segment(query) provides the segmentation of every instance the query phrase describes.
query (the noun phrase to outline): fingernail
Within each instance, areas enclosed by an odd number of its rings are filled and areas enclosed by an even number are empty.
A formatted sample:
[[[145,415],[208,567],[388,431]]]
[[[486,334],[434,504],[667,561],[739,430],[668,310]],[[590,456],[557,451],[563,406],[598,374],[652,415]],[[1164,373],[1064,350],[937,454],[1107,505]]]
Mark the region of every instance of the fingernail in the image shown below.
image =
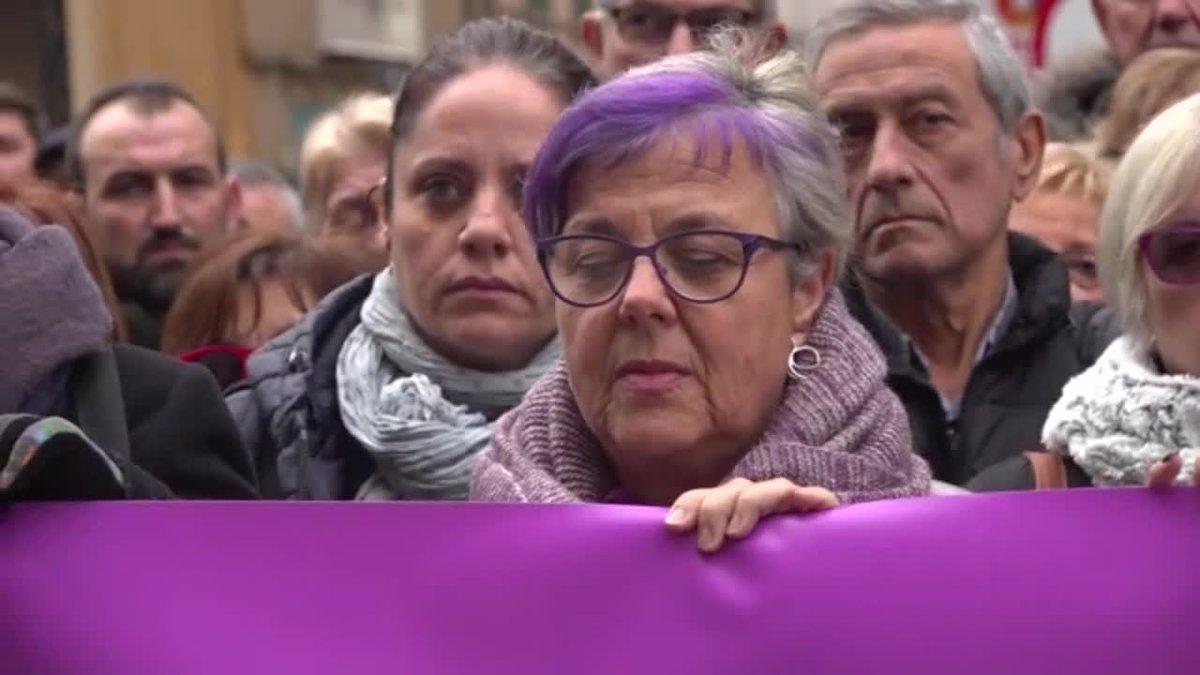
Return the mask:
[[[686,512],[682,509],[674,506],[668,513],[664,522],[669,525],[681,525],[686,522],[687,516]]]
[[[1178,451],[1171,453],[1159,460],[1163,463],[1167,463],[1172,461],[1179,455]]]

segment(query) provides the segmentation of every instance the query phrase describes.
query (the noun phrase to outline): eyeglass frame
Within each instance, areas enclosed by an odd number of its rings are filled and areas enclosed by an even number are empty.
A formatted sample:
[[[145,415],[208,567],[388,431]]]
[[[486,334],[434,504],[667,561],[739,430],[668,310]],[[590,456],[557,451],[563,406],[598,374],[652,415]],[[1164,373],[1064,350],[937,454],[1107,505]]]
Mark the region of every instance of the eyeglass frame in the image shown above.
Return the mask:
[[[352,229],[336,228],[333,232],[340,235],[355,235],[381,227],[386,227],[386,208],[385,199],[386,191],[385,187],[386,179],[382,179],[370,187],[364,194],[352,196],[356,203],[353,208],[361,214],[369,217],[364,220],[373,220],[374,227],[367,225]],[[334,215],[331,211],[330,218]]]
[[[1200,284],[1200,270],[1198,270],[1195,277],[1181,282],[1166,280],[1150,259],[1150,249],[1155,239],[1161,236],[1182,232],[1189,234],[1194,234],[1200,237],[1200,220],[1187,220],[1161,228],[1156,228],[1140,235],[1137,240],[1138,249],[1142,259],[1153,275],[1163,284],[1175,286],[1186,286]]]
[[[563,235],[539,239],[535,243],[538,259],[547,283],[555,297],[572,306],[583,308],[597,307],[610,303],[622,294],[631,280],[637,258],[647,257],[664,288],[673,295],[694,304],[711,304],[728,299],[738,292],[744,283],[754,254],[764,246],[774,250],[792,250],[801,255],[809,251],[808,247],[799,243],[785,241],[764,235],[716,229],[706,229],[681,232],[663,238],[649,245],[639,246],[619,238],[606,235],[590,234]],[[742,247],[742,268],[737,282],[729,292],[713,299],[699,300],[691,298],[677,290],[667,278],[657,262],[655,254],[660,247],[670,241],[692,236],[713,234],[730,236],[738,240]],[[572,240],[603,240],[616,244],[625,252],[628,263],[624,277],[615,287],[614,291],[604,299],[593,303],[579,303],[564,296],[558,289],[553,281],[547,260],[554,246],[561,242]]]
[[[622,38],[631,42],[648,46],[660,46],[668,42],[675,27],[682,21],[688,28],[694,40],[701,40],[705,34],[721,24],[715,24],[707,29],[703,29],[692,21],[692,17],[710,13],[727,13],[740,15],[740,21],[733,22],[735,26],[746,27],[762,19],[761,13],[749,10],[710,8],[695,9],[682,12],[672,10],[650,2],[635,2],[633,4],[622,7],[606,4],[601,7],[602,11],[608,13],[616,23],[618,31]],[[646,5],[671,16],[672,20],[670,28],[660,39],[652,41],[633,39],[626,36],[621,16],[630,10],[635,9],[637,4]]]

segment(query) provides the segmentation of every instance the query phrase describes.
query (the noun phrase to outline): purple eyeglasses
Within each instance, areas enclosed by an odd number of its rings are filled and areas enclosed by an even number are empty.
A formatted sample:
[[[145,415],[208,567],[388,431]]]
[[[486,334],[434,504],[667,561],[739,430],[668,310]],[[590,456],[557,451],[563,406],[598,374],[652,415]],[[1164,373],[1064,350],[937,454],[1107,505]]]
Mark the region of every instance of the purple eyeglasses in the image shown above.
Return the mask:
[[[675,295],[693,303],[714,303],[732,296],[743,285],[752,256],[759,249],[806,251],[802,245],[755,234],[717,230],[704,230],[674,234],[647,246],[637,246],[617,238],[601,235],[569,235],[542,239],[537,242],[538,257],[552,291],[562,301],[578,307],[592,307],[606,304],[618,296],[629,282],[636,258],[649,257],[660,280]]]
[[[1157,279],[1166,284],[1177,285],[1188,285],[1200,283],[1200,221],[1186,221],[1144,233],[1137,239],[1141,255]]]

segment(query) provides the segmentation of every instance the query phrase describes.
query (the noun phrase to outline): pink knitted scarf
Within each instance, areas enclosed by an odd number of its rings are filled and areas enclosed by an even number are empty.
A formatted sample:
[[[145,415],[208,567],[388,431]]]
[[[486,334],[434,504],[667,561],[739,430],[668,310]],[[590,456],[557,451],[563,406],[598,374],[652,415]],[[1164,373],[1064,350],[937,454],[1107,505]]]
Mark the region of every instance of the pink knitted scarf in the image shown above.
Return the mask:
[[[788,383],[781,401],[756,444],[742,457],[729,476],[757,481],[783,477],[801,485],[826,487],[846,503],[928,494],[931,476],[925,461],[913,454],[905,409],[884,383],[885,362],[866,330],[850,316],[839,292],[834,290],[819,314],[808,343],[821,353],[821,366]],[[620,489],[609,461],[577,409],[565,367],[561,362],[529,390],[522,403],[499,420],[488,449],[475,462],[470,491],[472,500],[547,503],[604,502]]]

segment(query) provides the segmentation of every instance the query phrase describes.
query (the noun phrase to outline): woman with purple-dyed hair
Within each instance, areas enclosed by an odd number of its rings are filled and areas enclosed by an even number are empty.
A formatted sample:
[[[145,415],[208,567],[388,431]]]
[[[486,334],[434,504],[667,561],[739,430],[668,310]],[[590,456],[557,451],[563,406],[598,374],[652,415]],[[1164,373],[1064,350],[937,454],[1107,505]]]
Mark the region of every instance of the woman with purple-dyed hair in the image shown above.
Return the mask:
[[[714,38],[714,51],[670,58],[638,70],[587,93],[562,115],[538,154],[526,184],[524,210],[547,282],[554,294],[565,362],[542,379],[498,424],[489,447],[474,466],[471,489],[473,499],[527,502],[616,502],[673,505],[666,524],[678,531],[696,530],[700,549],[715,551],[727,537],[745,537],[765,514],[825,509],[837,504],[925,494],[930,488],[929,469],[912,451],[904,408],[884,384],[885,364],[866,331],[850,317],[834,284],[849,226],[835,133],[817,107],[800,59],[791,53],[755,57],[735,33]]]

